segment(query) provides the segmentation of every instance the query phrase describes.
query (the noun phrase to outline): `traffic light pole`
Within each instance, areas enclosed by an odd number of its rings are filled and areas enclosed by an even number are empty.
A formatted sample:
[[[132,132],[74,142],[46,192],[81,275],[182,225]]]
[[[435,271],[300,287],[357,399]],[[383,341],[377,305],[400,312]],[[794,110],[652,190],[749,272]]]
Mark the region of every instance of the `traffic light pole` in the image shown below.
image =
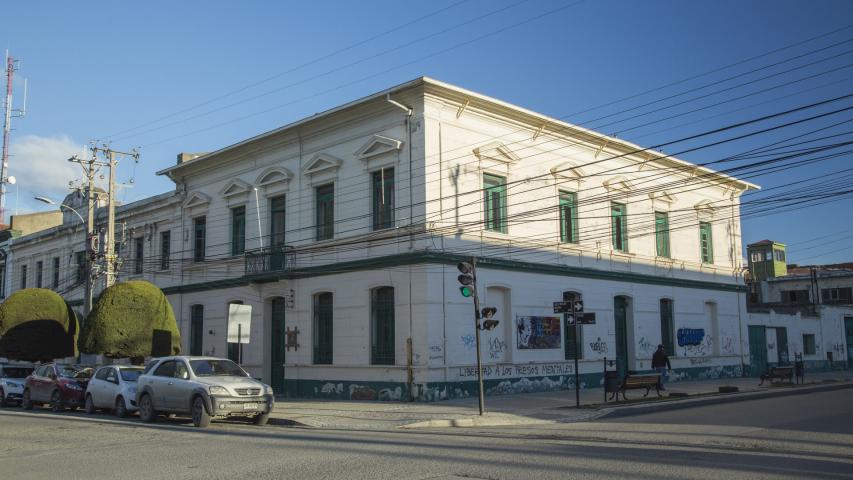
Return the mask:
[[[477,284],[475,280],[474,285],[474,295],[473,295],[475,315],[475,333],[476,355],[478,386],[478,397],[479,415],[484,415],[484,390],[482,374],[481,349],[480,344],[480,311]],[[476,279],[476,257],[473,257],[471,264],[473,269],[474,277]]]

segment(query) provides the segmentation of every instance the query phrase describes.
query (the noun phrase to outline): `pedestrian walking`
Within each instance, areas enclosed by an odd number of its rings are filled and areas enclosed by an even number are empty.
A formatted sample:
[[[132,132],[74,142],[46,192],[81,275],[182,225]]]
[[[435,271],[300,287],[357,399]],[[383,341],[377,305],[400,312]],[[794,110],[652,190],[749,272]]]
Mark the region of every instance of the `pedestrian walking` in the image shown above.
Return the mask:
[[[658,386],[660,390],[665,390],[664,384],[666,380],[667,370],[671,370],[671,366],[670,361],[663,345],[659,344],[652,358],[652,367],[656,372],[660,374]]]

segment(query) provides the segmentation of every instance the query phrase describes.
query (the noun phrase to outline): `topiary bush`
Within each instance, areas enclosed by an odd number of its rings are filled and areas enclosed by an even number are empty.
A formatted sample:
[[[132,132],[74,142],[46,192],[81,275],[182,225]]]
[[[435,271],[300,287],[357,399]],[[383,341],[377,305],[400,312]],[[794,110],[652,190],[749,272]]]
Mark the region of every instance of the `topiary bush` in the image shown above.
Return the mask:
[[[91,312],[84,325],[78,343],[81,351],[90,354],[101,354],[110,358],[128,358],[179,354],[181,350],[180,334],[172,307],[161,290],[150,282],[134,280],[117,284],[103,291],[95,303]],[[152,352],[152,345],[155,338],[160,339],[169,337],[160,352]]]
[[[0,306],[0,357],[25,361],[48,361],[58,358],[77,356],[77,335],[79,331],[79,324],[74,312],[61,296],[51,290],[38,288],[19,290],[9,296]]]

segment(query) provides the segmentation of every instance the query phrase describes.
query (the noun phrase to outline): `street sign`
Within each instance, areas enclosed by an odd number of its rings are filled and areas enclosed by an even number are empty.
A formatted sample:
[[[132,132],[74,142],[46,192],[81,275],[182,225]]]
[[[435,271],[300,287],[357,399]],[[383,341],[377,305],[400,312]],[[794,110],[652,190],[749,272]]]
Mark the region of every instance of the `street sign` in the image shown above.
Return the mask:
[[[583,314],[584,310],[583,302],[582,300],[578,300],[573,303],[573,311],[577,314]]]
[[[574,312],[574,306],[573,302],[567,301],[563,301],[559,302],[553,302],[554,313],[570,313]]]
[[[569,313],[564,314],[566,325],[571,326],[575,325],[576,323],[576,318],[574,314]]]
[[[596,314],[592,312],[588,312],[581,315],[577,316],[577,324],[582,325],[591,325],[596,324]]]

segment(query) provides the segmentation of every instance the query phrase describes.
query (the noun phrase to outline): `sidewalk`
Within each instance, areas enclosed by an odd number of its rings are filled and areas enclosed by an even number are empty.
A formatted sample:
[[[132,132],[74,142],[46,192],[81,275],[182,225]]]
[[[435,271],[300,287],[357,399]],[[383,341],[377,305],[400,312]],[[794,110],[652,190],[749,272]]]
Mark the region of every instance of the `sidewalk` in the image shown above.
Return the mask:
[[[412,402],[344,401],[305,399],[285,399],[278,401],[269,422],[281,425],[297,425],[320,428],[374,430],[401,428],[529,425],[586,421],[609,415],[624,415],[652,409],[669,408],[700,402],[716,402],[801,392],[814,388],[853,387],[853,370],[808,374],[804,385],[758,386],[759,380],[754,378],[732,378],[670,383],[662,394],[665,399],[657,399],[653,390],[646,401],[642,401],[643,390],[628,391],[628,402],[612,402],[605,404],[603,388],[585,389],[581,391],[581,409],[575,408],[575,390],[485,397],[485,416],[478,416],[477,397],[429,403]],[[739,393],[719,395],[718,388],[725,385],[738,387]]]

